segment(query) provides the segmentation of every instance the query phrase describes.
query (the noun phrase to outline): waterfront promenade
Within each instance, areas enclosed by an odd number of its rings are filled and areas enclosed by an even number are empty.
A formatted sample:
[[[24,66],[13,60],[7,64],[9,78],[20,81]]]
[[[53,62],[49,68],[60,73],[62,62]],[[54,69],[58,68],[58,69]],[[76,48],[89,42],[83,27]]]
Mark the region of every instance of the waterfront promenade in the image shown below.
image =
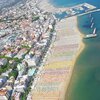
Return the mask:
[[[39,79],[36,85],[31,92],[32,100],[64,100],[65,98],[65,94],[67,90],[70,83],[71,77],[74,69],[74,65],[76,61],[77,58],[84,48],[85,47],[83,42],[82,41],[83,36],[78,29],[77,22],[77,17],[76,15],[71,17],[63,19],[58,22],[57,23],[56,27],[57,35],[56,41],[54,42],[53,46],[49,52],[49,56],[44,67],[43,68],[41,73],[37,76]],[[47,10],[50,12],[56,12],[63,11],[59,8],[57,8],[52,5],[47,1],[49,0],[44,0],[42,1],[44,2],[40,3],[40,7],[45,10]],[[79,16],[92,12],[99,11],[99,9],[94,9],[96,10],[91,11],[81,14],[77,15]],[[41,4],[43,3],[47,5],[46,6],[42,6]],[[65,11],[65,8],[61,8],[64,9]]]
[[[2,81],[4,79],[3,74],[5,77],[5,74],[10,77],[10,73],[14,74],[13,73],[14,69],[16,69],[17,75],[15,76],[14,77],[12,81],[12,85],[8,84],[9,82],[12,78],[7,79],[7,84],[5,80],[5,85],[4,85],[3,81],[2,82],[1,87],[2,87],[1,92],[1,98],[3,97],[2,92],[5,92],[5,88],[4,87],[11,87],[11,89],[7,88],[6,88],[6,92],[10,91],[12,90],[13,92],[9,92],[9,97],[7,95],[6,98],[14,98],[16,99],[14,100],[19,100],[23,98],[23,100],[32,100],[28,98],[32,98],[34,100],[64,100],[65,94],[68,88],[69,84],[77,57],[83,49],[84,45],[82,41],[82,36],[77,27],[77,17],[72,17],[79,14],[93,10],[95,7],[91,5],[86,3],[78,5],[74,7],[66,8],[57,8],[52,6],[48,1],[49,0],[44,0],[41,2],[37,3],[38,0],[27,0],[27,2],[23,5],[16,6],[9,8],[7,12],[5,8],[2,13],[2,16],[0,16],[1,26],[0,28],[4,31],[1,31],[0,37],[2,41],[0,42],[3,46],[1,53],[1,58],[5,58],[6,59],[1,59],[1,69],[0,74],[2,74]],[[63,18],[61,19],[56,16],[56,14],[63,14],[61,13],[66,12],[68,18]],[[47,6],[42,7],[44,1],[51,5],[52,7]],[[53,41],[53,37],[55,38],[56,34],[57,36],[55,42]],[[11,31],[8,30],[6,31],[7,28],[11,30]],[[7,42],[6,44],[4,43]],[[15,61],[10,61],[13,60]],[[6,66],[6,71],[5,69]]]
[[[39,76],[38,74],[39,79],[35,87],[32,91],[32,100],[64,100],[64,96],[69,84],[72,73],[74,67],[74,63],[75,63],[77,57],[83,49],[84,48],[84,44],[80,41],[82,41],[82,37],[80,33],[77,28],[77,17],[72,17],[63,20],[57,24],[56,28],[57,32],[57,37],[55,42],[53,46],[51,51],[48,53],[50,53],[47,61],[45,66],[40,74]],[[72,23],[73,21],[73,25]]]

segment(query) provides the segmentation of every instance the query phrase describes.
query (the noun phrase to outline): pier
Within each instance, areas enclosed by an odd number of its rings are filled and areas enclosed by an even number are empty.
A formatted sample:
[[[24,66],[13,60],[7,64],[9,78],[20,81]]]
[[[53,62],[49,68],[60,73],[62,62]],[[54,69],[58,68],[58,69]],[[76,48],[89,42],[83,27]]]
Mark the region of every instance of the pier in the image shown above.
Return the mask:
[[[82,16],[88,14],[95,12],[99,12],[100,10],[100,9],[94,9],[96,10],[92,10],[81,14],[77,14],[69,16],[64,17],[66,18],[75,16],[79,17],[77,16]]]
[[[86,15],[87,14],[95,12],[99,12],[100,10],[100,9],[94,9],[96,10],[92,10],[82,14],[76,15],[79,16]]]
[[[39,3],[38,5],[42,7],[40,8],[47,10],[48,12],[52,12],[53,14],[57,14],[61,15],[62,13],[66,13],[66,17],[64,18],[75,16],[79,16],[92,12],[92,9],[94,13],[94,11],[98,11],[95,6],[85,2],[85,3],[80,4],[70,7],[59,7],[61,8],[57,7],[57,8],[47,3],[46,0],[44,0],[40,2]],[[44,6],[43,4],[44,2]]]
[[[59,16],[63,16],[61,15],[65,14],[64,18],[66,18],[76,16],[80,16],[94,12],[100,11],[100,9],[98,9],[94,6],[90,4],[86,3],[83,3],[72,7],[64,8],[59,8],[57,12],[53,14],[55,14]],[[94,19],[91,19],[91,23],[93,20]],[[61,19],[59,17],[56,18]],[[91,15],[90,16],[91,18]]]

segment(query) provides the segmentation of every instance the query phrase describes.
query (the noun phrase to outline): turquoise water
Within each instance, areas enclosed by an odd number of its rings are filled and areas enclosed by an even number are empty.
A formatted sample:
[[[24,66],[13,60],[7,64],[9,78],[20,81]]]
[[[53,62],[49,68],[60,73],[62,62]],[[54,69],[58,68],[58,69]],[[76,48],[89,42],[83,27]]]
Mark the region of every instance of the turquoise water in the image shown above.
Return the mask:
[[[65,7],[64,6],[66,7],[70,6],[74,6],[74,5],[86,2],[94,5],[97,7],[100,7],[100,0],[50,0],[50,1],[53,5]]]
[[[100,100],[100,12],[94,12],[96,13],[92,13],[92,17],[94,18],[93,22],[95,23],[94,26],[95,28],[96,26],[97,30],[98,37],[89,39],[83,39],[83,43],[84,42],[86,46],[85,48],[78,58],[76,64],[75,63],[75,68],[73,73],[71,82],[67,93],[66,94],[66,100]],[[52,0],[52,3],[57,6],[72,6],[80,3],[87,2],[94,5],[99,8],[100,8],[99,0]],[[90,24],[90,19],[89,15],[85,15],[83,16],[78,18],[78,26],[80,31],[84,34],[88,34],[92,32],[94,30],[90,28],[91,22]]]
[[[100,18],[100,12],[92,14],[94,18],[95,26],[96,28],[97,26],[97,31],[98,37],[93,39],[92,38],[90,39],[83,39],[83,43],[84,42],[86,46],[84,50],[79,57],[75,65],[75,69],[73,74],[71,82],[68,93],[69,93],[68,98],[66,95],[66,100],[100,100],[100,93],[99,95],[100,91],[100,25],[99,23],[100,21],[96,19]],[[79,18],[78,17],[79,23],[79,25],[78,25],[81,31],[85,34],[87,34],[91,32],[91,29],[83,26],[89,25],[90,19],[89,21],[88,15],[84,15],[86,16],[83,16]]]

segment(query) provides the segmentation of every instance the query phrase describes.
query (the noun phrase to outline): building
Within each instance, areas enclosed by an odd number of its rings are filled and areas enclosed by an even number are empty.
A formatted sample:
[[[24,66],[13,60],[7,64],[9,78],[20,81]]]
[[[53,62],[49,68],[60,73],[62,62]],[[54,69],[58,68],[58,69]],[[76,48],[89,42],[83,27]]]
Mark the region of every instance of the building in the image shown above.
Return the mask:
[[[1,60],[0,58],[0,67],[1,67],[7,64],[8,60],[7,62],[7,59],[2,58]]]
[[[15,79],[13,76],[11,76],[4,85],[4,89],[5,87],[8,91],[12,91],[13,89],[13,87]]]
[[[12,100],[20,100],[21,93],[17,92],[15,92],[12,96]]]
[[[17,65],[17,67],[19,74],[18,72],[19,76],[21,76],[26,73],[27,68],[28,66],[24,64],[21,63]]]
[[[28,76],[32,76],[35,75],[36,71],[36,68],[30,68],[28,71]]]
[[[7,77],[6,76],[2,76],[1,78],[0,76],[0,89],[2,87],[7,80]]]
[[[24,49],[21,49],[15,57],[16,59],[16,57],[20,59],[23,58],[24,54],[28,53],[27,52],[27,49],[23,48]]]
[[[25,59],[26,63],[27,61],[28,67],[32,67],[37,65],[38,64],[40,59],[40,55],[34,55],[33,57],[27,56]]]
[[[0,92],[0,100],[8,100],[10,96],[8,91],[5,89],[1,89]]]
[[[18,77],[16,81],[15,82],[14,87],[14,91],[22,93],[25,92],[26,89],[29,81],[31,79],[27,76],[29,75],[24,75],[19,77]]]

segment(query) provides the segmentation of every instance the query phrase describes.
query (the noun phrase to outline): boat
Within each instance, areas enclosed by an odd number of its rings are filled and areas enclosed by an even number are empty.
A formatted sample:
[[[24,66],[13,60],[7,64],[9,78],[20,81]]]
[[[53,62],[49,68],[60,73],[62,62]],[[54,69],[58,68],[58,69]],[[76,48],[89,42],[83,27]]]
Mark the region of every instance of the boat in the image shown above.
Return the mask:
[[[91,28],[93,28],[94,24],[93,22],[91,25]]]
[[[97,36],[96,32],[96,28],[95,27],[92,34],[85,35],[87,36],[84,38],[93,38]]]
[[[93,33],[94,34],[96,34],[96,28],[94,28]]]
[[[94,18],[92,16],[91,21],[92,24]]]

